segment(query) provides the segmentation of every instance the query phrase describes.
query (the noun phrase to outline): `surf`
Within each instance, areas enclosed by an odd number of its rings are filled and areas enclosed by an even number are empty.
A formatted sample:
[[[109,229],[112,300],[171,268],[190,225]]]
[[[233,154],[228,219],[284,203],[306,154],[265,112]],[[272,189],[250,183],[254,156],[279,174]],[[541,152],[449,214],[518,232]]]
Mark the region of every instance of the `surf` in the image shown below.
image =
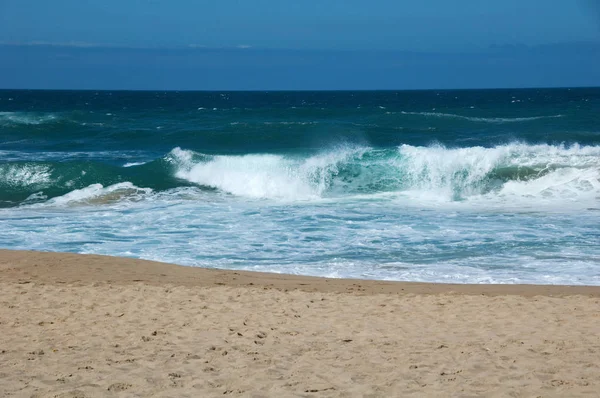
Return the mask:
[[[447,202],[486,198],[490,199],[503,197],[584,200],[593,200],[600,195],[600,146],[594,146],[511,143],[487,148],[479,147],[448,148],[442,145],[416,146],[405,144],[395,148],[377,148],[353,145],[344,145],[309,154],[268,154],[223,155],[207,154],[177,147],[162,157],[148,162],[128,162],[118,166],[95,161],[39,162],[20,161],[0,164],[0,200],[19,202],[38,192],[45,197],[52,198],[99,184],[104,187],[122,183],[158,191],[190,186],[223,192],[234,196],[258,199],[300,201],[386,193],[408,193]]]
[[[304,157],[276,155],[208,156],[176,148],[170,154],[177,169],[177,177],[195,184],[212,187],[235,195],[255,198],[292,199],[302,200],[362,193],[417,191],[437,195],[444,200],[464,200],[474,196],[495,195],[540,196],[592,196],[599,193],[600,147],[595,146],[533,145],[514,143],[489,148],[481,147],[449,148],[439,145],[424,147],[404,145],[394,149],[378,149],[367,147],[343,147]]]
[[[598,108],[600,93],[597,89],[561,89],[553,90],[496,90],[397,92],[146,93],[17,91],[6,94],[15,101],[1,101],[0,132],[0,245],[16,249],[69,251],[137,257],[185,265],[295,273],[310,275],[462,283],[537,283],[598,284],[600,195],[600,142]]]

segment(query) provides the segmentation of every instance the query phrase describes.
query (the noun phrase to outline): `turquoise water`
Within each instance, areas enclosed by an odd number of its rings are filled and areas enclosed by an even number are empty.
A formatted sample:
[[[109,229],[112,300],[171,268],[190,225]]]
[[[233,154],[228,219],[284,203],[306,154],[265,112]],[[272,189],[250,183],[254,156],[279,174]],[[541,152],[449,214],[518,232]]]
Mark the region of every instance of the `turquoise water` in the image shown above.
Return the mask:
[[[440,282],[600,284],[600,89],[499,90],[387,92],[186,92],[0,91],[0,247],[129,256],[189,265],[327,276]]]

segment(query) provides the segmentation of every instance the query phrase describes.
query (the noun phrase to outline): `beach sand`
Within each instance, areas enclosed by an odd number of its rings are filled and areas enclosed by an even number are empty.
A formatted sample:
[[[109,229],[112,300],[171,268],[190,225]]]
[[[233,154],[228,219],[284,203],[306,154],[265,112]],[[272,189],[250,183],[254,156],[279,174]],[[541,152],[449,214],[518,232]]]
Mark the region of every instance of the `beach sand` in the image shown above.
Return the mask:
[[[0,250],[0,395],[24,397],[126,397],[130,396],[189,397],[237,396],[254,397],[384,397],[427,396],[596,397],[600,395],[600,287],[452,285],[325,279],[284,275],[210,270],[113,257]]]

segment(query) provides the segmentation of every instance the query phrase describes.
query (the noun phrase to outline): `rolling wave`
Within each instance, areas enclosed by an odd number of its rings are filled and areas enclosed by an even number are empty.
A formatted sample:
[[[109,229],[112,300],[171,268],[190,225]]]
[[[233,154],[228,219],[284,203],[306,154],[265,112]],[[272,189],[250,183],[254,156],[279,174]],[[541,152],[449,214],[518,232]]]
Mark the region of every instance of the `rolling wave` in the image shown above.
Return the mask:
[[[212,187],[235,195],[259,198],[301,199],[387,192],[421,192],[446,200],[462,200],[473,196],[514,194],[571,197],[589,193],[600,194],[600,147],[510,144],[491,148],[477,147],[450,149],[441,146],[421,147],[403,145],[395,150],[360,147],[341,148],[313,156],[297,158],[276,155],[216,156],[209,157],[177,148],[169,154],[177,164],[176,176],[199,185]]]
[[[79,192],[93,192],[95,196],[114,196],[113,191],[138,193],[142,191],[146,194],[184,187],[193,187],[209,191],[218,191],[241,197],[282,200],[307,200],[387,193],[402,193],[444,201],[462,201],[474,198],[530,198],[584,200],[597,200],[600,196],[600,146],[533,145],[513,143],[489,148],[482,147],[448,148],[441,146],[417,146],[405,145],[391,149],[380,149],[358,146],[345,146],[310,155],[250,154],[244,155],[209,155],[177,147],[164,156],[147,163],[129,163],[119,166],[90,161],[46,162],[11,162],[0,164],[0,201],[6,206],[47,200]]]
[[[104,188],[129,184],[136,189],[148,189],[152,191],[162,191],[192,184],[173,177],[174,171],[169,163],[164,159],[157,159],[150,162],[134,166],[124,167],[93,161],[80,160],[59,162],[53,161],[44,161],[40,162],[28,161],[7,162],[0,165],[0,207],[10,207],[22,204],[31,204],[65,196],[70,197],[64,203],[72,201],[73,192],[95,192],[95,196],[103,196],[102,192],[109,192]],[[53,201],[50,203],[63,203]]]

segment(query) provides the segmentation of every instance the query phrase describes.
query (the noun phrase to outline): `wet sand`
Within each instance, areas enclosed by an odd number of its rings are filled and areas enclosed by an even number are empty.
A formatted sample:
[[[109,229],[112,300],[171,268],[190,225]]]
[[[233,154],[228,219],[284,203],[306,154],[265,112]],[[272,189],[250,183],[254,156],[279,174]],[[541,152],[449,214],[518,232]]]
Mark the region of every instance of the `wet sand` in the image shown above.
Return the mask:
[[[529,285],[452,285],[329,279],[273,274],[211,270],[113,257],[0,250],[0,396],[78,397],[131,396],[191,397],[232,395],[253,397],[456,396],[531,396],[554,397],[598,396],[600,383],[600,287],[537,286]]]

